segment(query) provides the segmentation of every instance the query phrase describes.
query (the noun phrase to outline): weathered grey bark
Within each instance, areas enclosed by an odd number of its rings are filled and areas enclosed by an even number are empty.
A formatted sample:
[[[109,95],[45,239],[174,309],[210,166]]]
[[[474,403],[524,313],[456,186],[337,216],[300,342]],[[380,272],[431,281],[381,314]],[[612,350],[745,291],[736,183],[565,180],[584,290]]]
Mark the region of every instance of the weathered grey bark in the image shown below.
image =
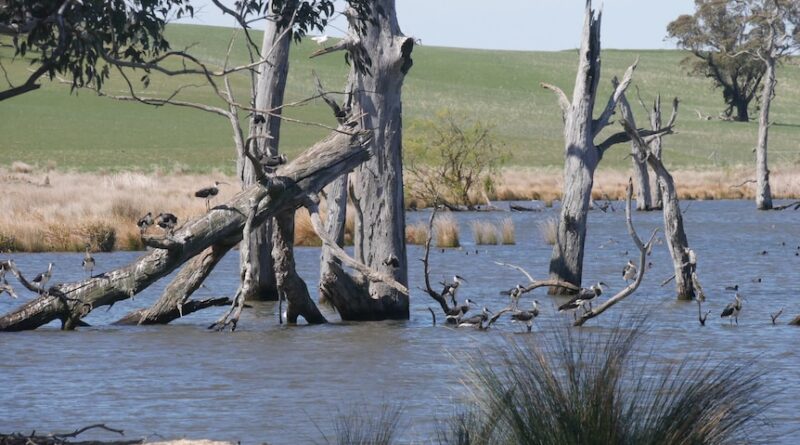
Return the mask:
[[[646,160],[640,156],[640,151],[633,140],[631,143],[631,156],[633,171],[633,178],[635,186],[637,203],[636,210],[641,211],[648,211],[652,209],[651,200],[650,180]],[[634,122],[631,107],[620,107],[623,119]],[[612,86],[617,87],[616,82]]]
[[[765,59],[766,69],[764,77],[764,84],[761,97],[761,105],[759,121],[758,143],[756,149],[756,205],[758,210],[768,210],[773,208],[771,190],[769,180],[769,173],[767,157],[769,125],[769,116],[772,99],[775,93],[776,79],[775,68],[776,62],[775,58],[768,55]]]
[[[647,140],[641,137],[635,126],[629,104],[624,96],[618,101],[623,117],[622,121],[626,131],[631,136],[635,146],[639,152],[638,157],[646,160],[656,175],[663,199],[663,211],[665,231],[665,235],[674,266],[677,298],[683,300],[692,300],[695,296],[693,274],[696,269],[696,262],[691,253],[684,227],[676,189],[673,178],[664,165],[661,159],[653,154],[651,145],[654,140],[660,138],[661,132]],[[678,100],[674,99],[672,117],[666,127],[670,132],[677,115]],[[660,123],[660,100],[652,113],[657,116]]]
[[[404,78],[412,64],[411,54],[414,44],[413,38],[404,36],[400,30],[397,20],[394,0],[377,0],[372,3],[367,17],[358,18],[353,11],[350,15],[352,38],[345,38],[334,47],[318,52],[325,53],[338,49],[348,49],[352,63],[353,95],[353,116],[360,116],[363,128],[373,131],[373,140],[369,148],[373,157],[350,175],[353,204],[356,208],[354,239],[356,259],[369,267],[389,276],[406,286],[408,282],[403,194],[402,157],[402,108],[401,91]],[[409,315],[409,297],[382,282],[368,281],[357,275],[348,281],[343,271],[335,264],[329,264],[331,272],[322,277],[321,292],[336,308],[344,320],[408,319]]]
[[[659,93],[655,99],[652,112],[649,113],[651,129],[655,131],[660,131],[662,128],[661,111],[661,97]],[[659,181],[658,177],[655,178],[656,183],[652,190],[651,210],[661,210],[663,207],[662,187]],[[662,159],[662,134],[657,134],[650,144],[650,148],[651,156],[653,156],[660,160]]]
[[[340,247],[344,246],[345,237],[346,215],[347,198],[348,176],[344,175],[334,181],[325,188],[327,215],[326,213],[325,230],[329,237]],[[321,278],[329,274],[333,273],[332,267],[336,266],[340,267],[341,263],[339,259],[335,257],[329,248],[323,246],[321,250],[320,275]],[[331,303],[324,298],[324,294],[320,291],[320,302],[327,304]]]
[[[259,73],[255,91],[254,106],[257,110],[275,110],[269,113],[254,113],[250,120],[249,139],[257,156],[273,156],[278,154],[281,120],[281,111],[279,107],[283,105],[285,88],[289,67],[289,56],[292,33],[280,25],[280,20],[267,20],[262,43],[261,58],[266,62],[258,67]],[[250,257],[254,285],[245,299],[268,300],[276,300],[278,295],[272,253],[273,237],[276,232],[273,228],[274,222],[270,219],[256,229],[251,237]],[[237,171],[244,187],[253,184],[258,180],[252,165],[243,153],[239,153],[237,161]],[[288,1],[284,6],[281,14],[290,19],[297,5],[297,1]],[[242,256],[240,250],[240,262],[249,261]],[[256,119],[264,119],[263,123],[256,123]]]
[[[71,329],[87,314],[97,307],[114,304],[140,292],[210,246],[223,240],[240,239],[251,199],[263,192],[262,184],[255,184],[246,188],[226,203],[217,206],[201,217],[188,222],[167,239],[156,242],[152,239],[145,239],[151,245],[159,244],[165,248],[157,248],[128,265],[81,282],[55,285],[45,294],[0,317],[0,331],[13,331],[33,329],[57,319],[62,320],[64,329]],[[291,163],[280,168],[267,187],[267,197],[259,206],[253,223],[258,224],[282,212],[299,207],[309,195],[318,193],[325,185],[366,160],[369,156],[363,134],[352,135],[336,131],[316,144]]]
[[[590,203],[594,172],[606,149],[617,142],[611,139],[595,146],[594,139],[607,124],[616,107],[617,100],[629,85],[635,64],[628,68],[622,81],[614,91],[604,111],[598,119],[592,119],[600,73],[600,36],[601,14],[596,15],[591,8],[591,0],[587,0],[579,57],[579,63],[572,101],[568,100],[563,91],[553,85],[543,84],[543,87],[553,90],[558,96],[565,124],[564,134],[565,148],[564,187],[556,240],[550,264],[550,277],[555,280],[568,282],[580,287],[586,232],[586,222]],[[552,287],[550,293],[570,293],[566,288]]]
[[[130,312],[113,324],[134,324],[139,325],[166,324],[182,316],[203,308],[203,306],[188,300],[191,296],[201,285],[217,264],[232,247],[236,245],[239,239],[226,242],[217,243],[209,247],[186,263],[173,280],[166,288],[158,300],[150,307]]]

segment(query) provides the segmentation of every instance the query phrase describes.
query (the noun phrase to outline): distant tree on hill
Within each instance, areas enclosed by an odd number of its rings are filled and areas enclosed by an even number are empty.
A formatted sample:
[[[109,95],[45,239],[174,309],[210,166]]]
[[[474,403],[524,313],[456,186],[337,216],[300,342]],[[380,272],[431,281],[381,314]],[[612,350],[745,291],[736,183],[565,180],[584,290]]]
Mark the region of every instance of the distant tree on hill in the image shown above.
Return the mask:
[[[763,36],[750,33],[747,18],[747,12],[755,0],[695,0],[695,13],[691,15],[681,15],[667,26],[668,37],[676,40],[678,46],[691,51],[693,55],[684,61],[690,68],[693,74],[705,76],[713,80],[714,85],[722,89],[724,100],[727,105],[725,116],[744,122],[749,120],[748,106],[756,95],[765,72],[765,65],[755,57],[742,57],[736,56],[744,51],[754,50],[761,45]]]

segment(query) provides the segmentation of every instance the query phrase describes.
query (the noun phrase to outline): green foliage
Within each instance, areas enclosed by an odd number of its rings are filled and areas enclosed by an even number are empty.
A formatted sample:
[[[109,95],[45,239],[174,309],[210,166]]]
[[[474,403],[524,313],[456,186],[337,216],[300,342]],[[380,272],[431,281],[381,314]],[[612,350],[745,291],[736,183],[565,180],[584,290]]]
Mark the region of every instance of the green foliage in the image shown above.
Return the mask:
[[[405,164],[409,174],[407,186],[412,197],[429,202],[438,202],[450,208],[465,206],[472,209],[474,200],[472,195],[482,184],[485,192],[493,186],[491,175],[510,157],[509,153],[498,143],[494,134],[494,127],[481,120],[470,121],[448,110],[437,113],[435,119],[416,123],[409,131],[411,135],[405,145]]]
[[[681,15],[667,26],[668,37],[675,39],[678,46],[691,51],[693,55],[683,62],[690,67],[690,73],[711,78],[715,86],[721,88],[725,102],[728,106],[724,114],[730,117],[736,107],[735,120],[748,121],[748,105],[758,93],[760,84],[766,68],[762,59],[768,52],[773,39],[767,29],[772,24],[778,24],[778,36],[783,36],[784,31],[797,35],[796,23],[800,22],[800,7],[794,2],[778,2],[771,0],[696,0],[694,15]]]

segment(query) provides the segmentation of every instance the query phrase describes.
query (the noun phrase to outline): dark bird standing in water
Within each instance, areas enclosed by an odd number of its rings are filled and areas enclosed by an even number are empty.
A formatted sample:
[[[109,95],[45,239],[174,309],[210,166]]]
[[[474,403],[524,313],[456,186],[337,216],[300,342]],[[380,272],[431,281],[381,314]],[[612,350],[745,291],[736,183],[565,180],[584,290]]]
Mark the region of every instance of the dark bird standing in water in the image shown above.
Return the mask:
[[[735,321],[738,326],[738,315],[741,311],[744,297],[737,292],[735,296],[734,302],[728,304],[725,308],[721,314],[721,318],[728,317],[730,321],[731,319]],[[733,322],[731,320],[731,325]]]

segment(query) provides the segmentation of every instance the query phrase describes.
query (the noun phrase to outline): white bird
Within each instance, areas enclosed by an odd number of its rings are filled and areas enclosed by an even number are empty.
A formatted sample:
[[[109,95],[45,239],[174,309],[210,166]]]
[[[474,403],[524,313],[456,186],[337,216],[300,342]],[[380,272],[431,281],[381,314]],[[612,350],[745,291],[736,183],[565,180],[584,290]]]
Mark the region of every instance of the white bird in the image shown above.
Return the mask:
[[[452,282],[440,282],[444,287],[441,295],[446,298],[448,294],[451,298],[453,306],[457,306],[456,297],[456,292],[462,281],[466,281],[464,278],[458,275],[454,275]]]
[[[87,243],[86,250],[84,258],[82,261],[82,266],[84,270],[88,273],[90,278],[92,277],[92,273],[95,266],[96,262],[90,253],[90,247]]]
[[[483,330],[483,325],[489,318],[489,314],[493,313],[485,307],[484,307],[481,314],[475,315],[471,317],[464,319],[460,320],[458,327],[476,327]]]
[[[635,280],[638,274],[638,270],[634,263],[630,259],[623,269],[622,274],[623,277],[626,282]]]
[[[609,287],[603,282],[598,282],[587,289],[583,287],[572,299],[558,307],[558,312],[572,311],[575,319],[577,316],[577,309],[584,307],[584,304],[589,303],[591,308],[591,300],[602,295],[602,286]]]
[[[465,300],[465,304],[451,308],[447,311],[446,316],[446,322],[453,324],[458,324],[463,316],[470,310],[471,306],[474,302],[468,298]]]
[[[0,295],[4,292],[8,293],[11,297],[15,299],[18,298],[12,286],[8,283],[4,277],[0,280]]]
[[[736,293],[734,302],[728,304],[725,308],[721,314],[721,318],[729,317],[729,321],[732,316],[738,326],[738,315],[741,311],[742,307],[742,303],[745,298],[738,293]]]
[[[311,37],[311,39],[319,45],[322,45],[328,41],[329,37],[329,36],[323,34],[323,35]]]

